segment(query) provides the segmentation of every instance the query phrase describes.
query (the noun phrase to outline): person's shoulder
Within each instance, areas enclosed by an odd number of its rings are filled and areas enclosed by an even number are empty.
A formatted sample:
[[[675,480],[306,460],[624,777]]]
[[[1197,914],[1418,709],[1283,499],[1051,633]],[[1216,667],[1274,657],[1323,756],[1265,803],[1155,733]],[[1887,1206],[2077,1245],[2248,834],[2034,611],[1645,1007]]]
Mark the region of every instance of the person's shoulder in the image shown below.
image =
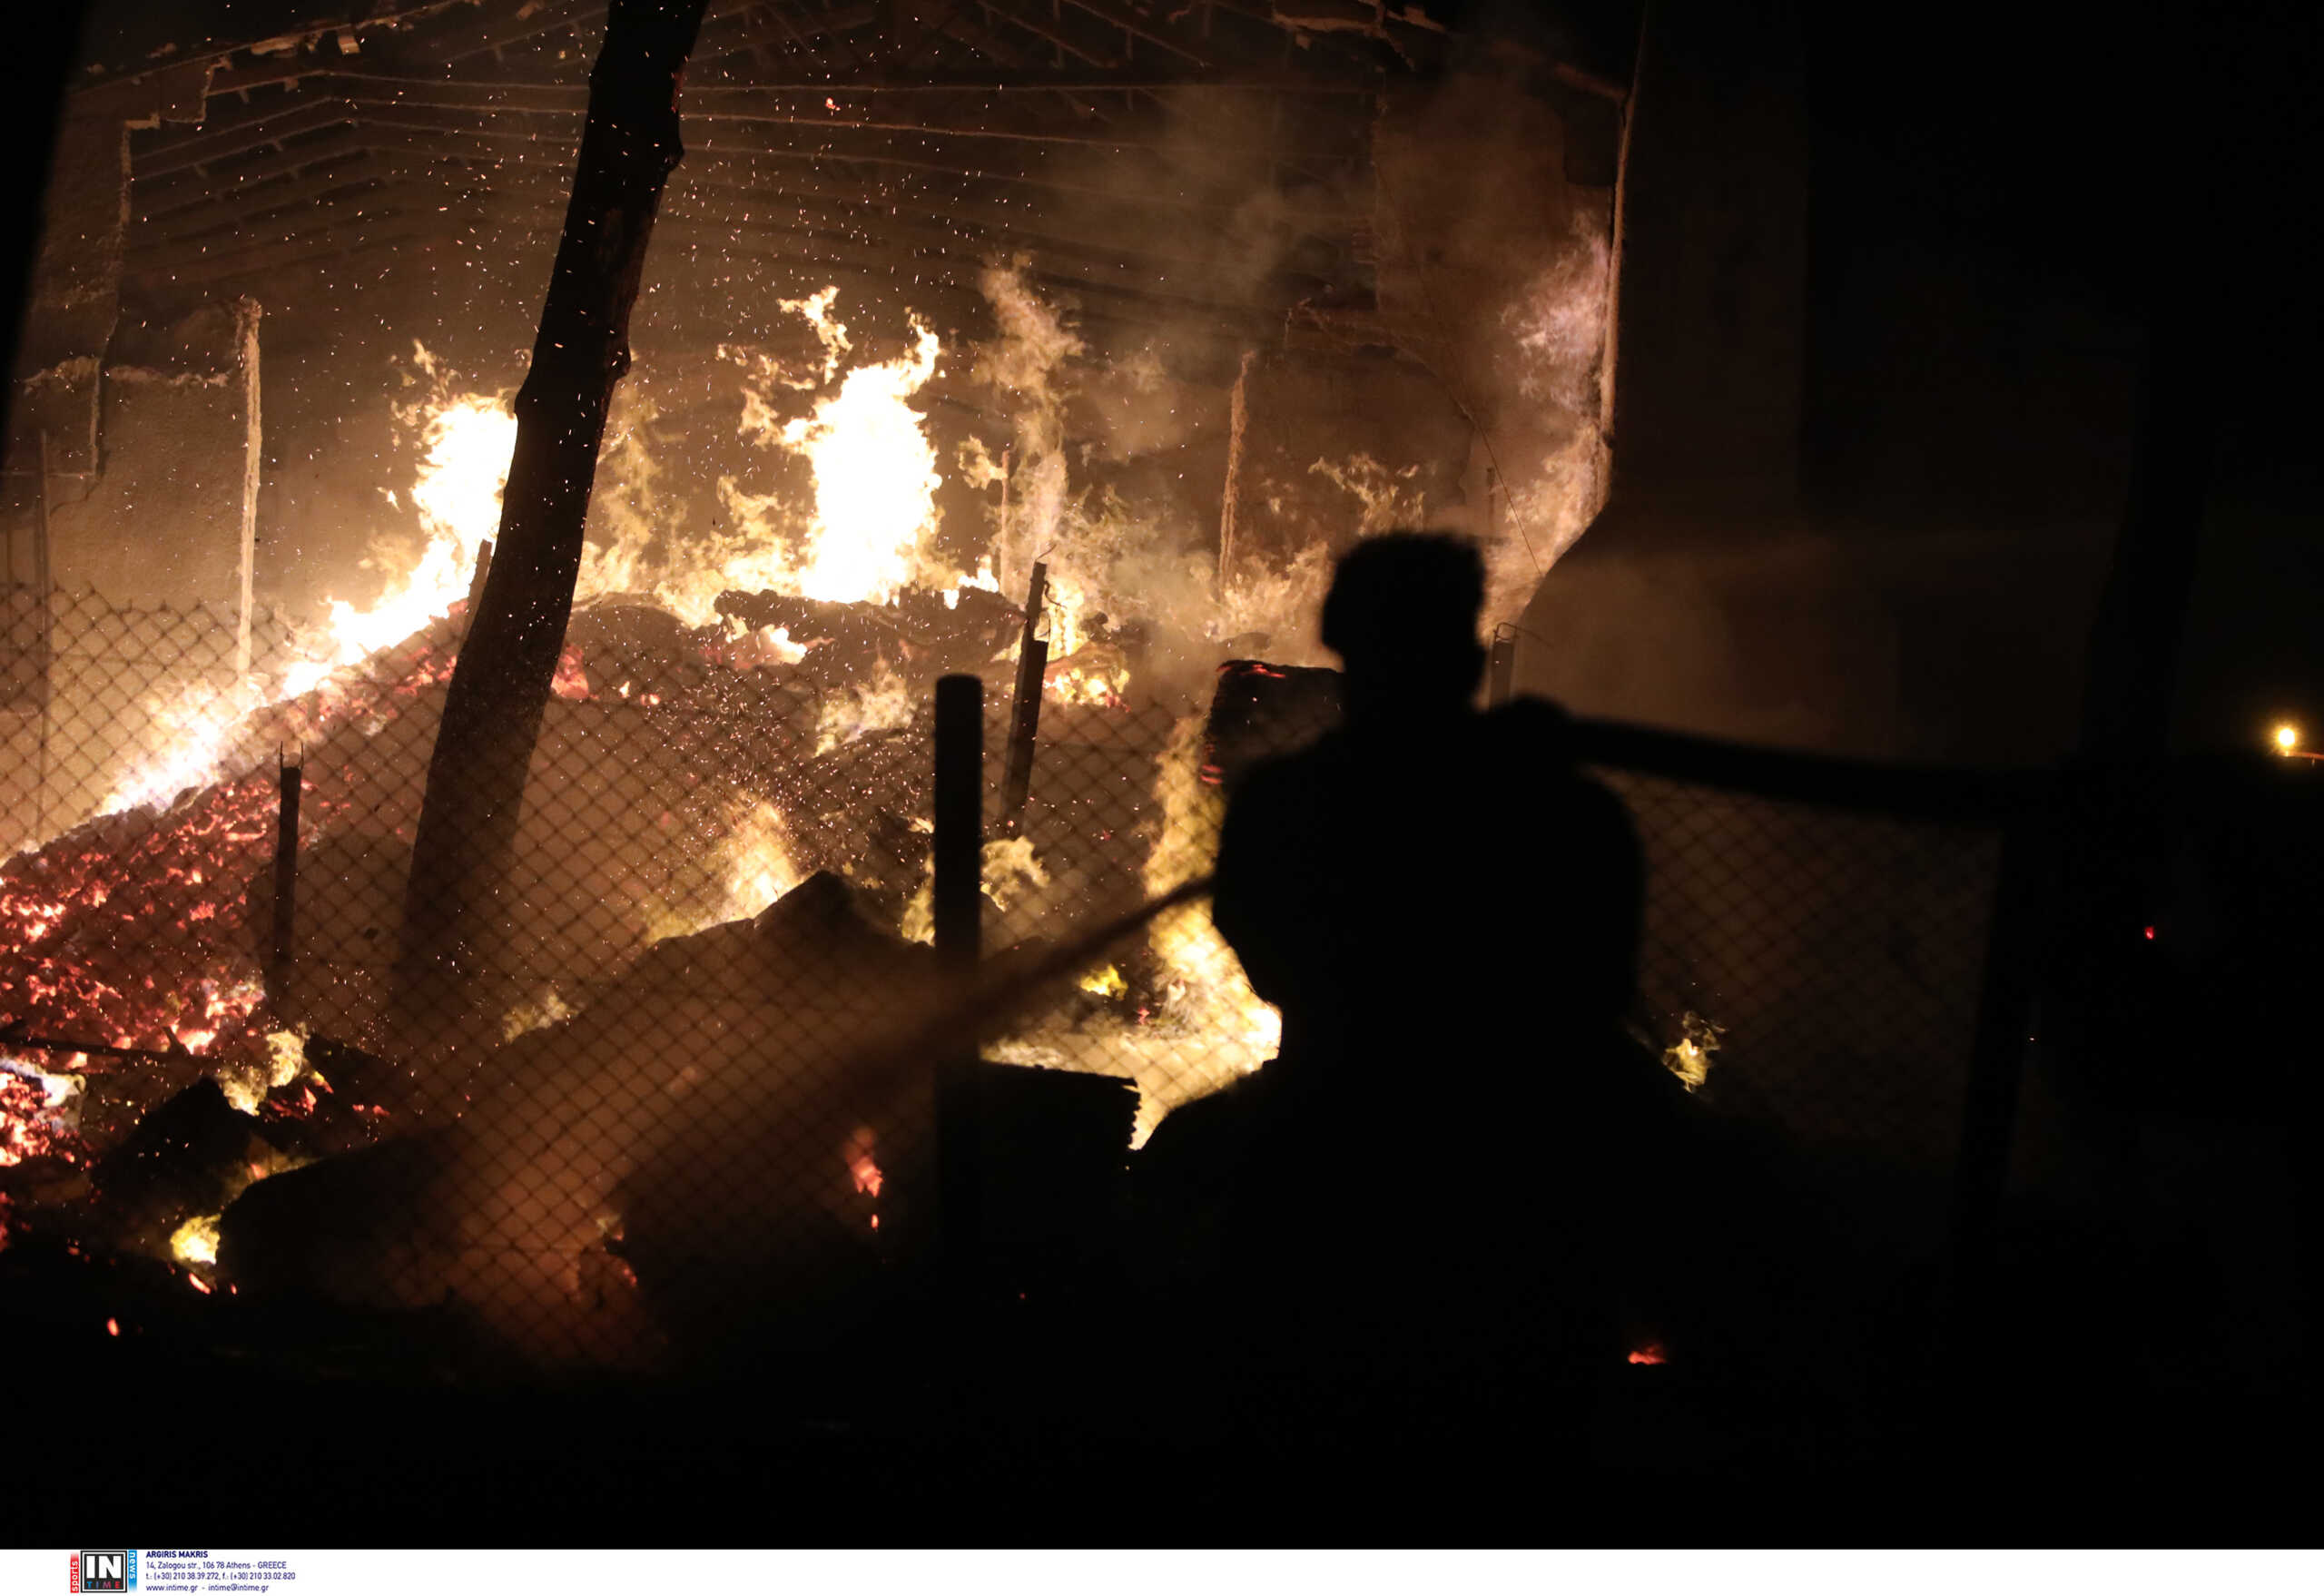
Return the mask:
[[[1571,744],[1574,720],[1562,705],[1551,699],[1529,695],[1513,698],[1485,712],[1480,719],[1489,735],[1512,741],[1529,740],[1553,741],[1562,745]]]
[[[1570,770],[1573,763],[1572,721],[1561,706],[1547,699],[1518,698],[1482,713],[1474,723],[1474,735],[1486,759],[1508,768],[1512,776],[1544,775]]]

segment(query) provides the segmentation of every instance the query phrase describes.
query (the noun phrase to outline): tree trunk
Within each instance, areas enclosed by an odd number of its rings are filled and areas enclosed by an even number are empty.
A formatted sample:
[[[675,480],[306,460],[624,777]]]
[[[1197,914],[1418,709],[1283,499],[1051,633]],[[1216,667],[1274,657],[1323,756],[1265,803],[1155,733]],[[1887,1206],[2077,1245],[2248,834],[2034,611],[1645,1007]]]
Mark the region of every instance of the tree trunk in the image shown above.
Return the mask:
[[[486,1034],[496,974],[506,976],[507,880],[528,768],[566,635],[584,544],[586,517],[611,393],[629,364],[628,325],[663,186],[682,155],[676,93],[708,0],[612,0],[604,46],[591,75],[588,108],[566,215],[527,375],[514,404],[518,425],[493,558],[456,667],[430,763],[410,869],[395,985],[394,1044],[407,1060],[442,1056],[466,1037]],[[425,1080],[417,1081],[423,1108],[458,1109],[458,1103],[429,1102]]]

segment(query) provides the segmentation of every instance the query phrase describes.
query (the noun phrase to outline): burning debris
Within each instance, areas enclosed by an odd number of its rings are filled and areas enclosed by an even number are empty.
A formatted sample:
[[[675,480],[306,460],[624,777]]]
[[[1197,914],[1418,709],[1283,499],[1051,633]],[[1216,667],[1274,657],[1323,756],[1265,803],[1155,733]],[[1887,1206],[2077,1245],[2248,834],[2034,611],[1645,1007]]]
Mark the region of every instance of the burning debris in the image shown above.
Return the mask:
[[[220,1263],[246,1291],[292,1293],[370,1311],[457,1305],[502,1342],[547,1361],[654,1362],[669,1350],[702,1357],[801,1313],[838,1310],[876,1286],[881,1246],[911,1227],[910,1192],[925,1189],[926,1089],[868,1066],[947,990],[929,952],[879,931],[839,877],[814,876],[756,918],[660,942],[585,1010],[514,1039],[482,1063],[475,1104],[456,1122],[253,1187],[220,1222]]]
[[[929,910],[927,699],[940,675],[1009,670],[1025,635],[1049,645],[1038,684],[1063,746],[1108,747],[1118,774],[1072,803],[1037,793],[1022,832],[987,846],[988,911],[1019,943],[1053,917],[1167,891],[1206,872],[1218,823],[1221,722],[1182,714],[1166,745],[1140,745],[1120,712],[1168,704],[1172,676],[1257,620],[1276,629],[1326,566],[1317,550],[1273,576],[1254,566],[1225,595],[1184,528],[1140,521],[1111,484],[1080,485],[1068,443],[1082,346],[1020,273],[986,280],[1004,315],[975,377],[1008,395],[1010,448],[972,476],[1000,494],[960,530],[944,526],[924,399],[946,353],[925,326],[891,359],[862,360],[831,290],[783,307],[807,322],[821,353],[808,365],[732,350],[745,397],[735,434],[805,471],[809,498],[749,473],[720,484],[734,525],[696,533],[656,487],[650,403],[622,423],[527,791],[506,920],[525,960],[484,970],[476,989],[483,1051],[401,1060],[389,1040],[389,984],[419,798],[484,548],[497,524],[514,421],[502,395],[469,389],[422,348],[401,419],[418,454],[410,484],[382,501],[417,517],[420,540],[375,547],[385,587],[368,607],[339,599],[272,675],[188,696],[177,743],[114,783],[104,813],[0,867],[0,911],[21,935],[0,970],[0,1010],[26,1034],[91,1046],[0,1075],[0,1140],[12,1225],[36,1210],[76,1229],[74,1179],[199,1088],[241,1176],[84,1232],[209,1277],[213,1258],[273,1283],[374,1308],[458,1298],[509,1343],[545,1352],[587,1297],[578,1339],[615,1362],[645,1356],[656,1336],[707,1334],[675,1258],[696,1169],[752,1183],[740,1142],[662,1138],[655,1115],[709,1113],[780,1141],[793,1119],[846,1122],[799,1167],[833,1177],[805,1206],[754,1199],[714,1251],[758,1258],[771,1294],[810,1290],[773,1231],[795,1224],[825,1275],[851,1278],[878,1216],[882,1245],[909,1231],[913,1142],[895,1101],[857,1101],[814,1072],[917,1007]],[[1280,1033],[1199,905],[1184,905],[989,1052],[1001,1061],[1118,1075],[1138,1084],[1137,1140],[1170,1108],[1261,1067]],[[686,984],[822,937],[862,968],[827,1036],[801,1036],[808,1014],[687,1008]],[[275,961],[276,759],[301,749],[293,954]],[[1054,562],[1032,628],[992,573],[1047,549]],[[305,1209],[337,1206],[356,1236],[284,1240]],[[523,1124],[525,1092],[552,1095],[581,1118]],[[384,1248],[406,1248],[424,1265],[383,1296]],[[744,1079],[755,1059],[796,1056],[798,1081]],[[1311,683],[1296,667],[1248,665],[1244,675]],[[1317,475],[1370,485],[1369,460]],[[481,1181],[451,1220],[446,1193]]]
[[[994,591],[970,586],[938,592],[911,588],[886,604],[841,603],[779,593],[721,593],[716,613],[742,629],[744,639],[756,640],[771,631],[799,654],[786,664],[803,680],[822,687],[857,682],[881,671],[905,669],[924,690],[940,675],[960,671],[974,673],[1007,655],[1021,623],[1021,612]]]

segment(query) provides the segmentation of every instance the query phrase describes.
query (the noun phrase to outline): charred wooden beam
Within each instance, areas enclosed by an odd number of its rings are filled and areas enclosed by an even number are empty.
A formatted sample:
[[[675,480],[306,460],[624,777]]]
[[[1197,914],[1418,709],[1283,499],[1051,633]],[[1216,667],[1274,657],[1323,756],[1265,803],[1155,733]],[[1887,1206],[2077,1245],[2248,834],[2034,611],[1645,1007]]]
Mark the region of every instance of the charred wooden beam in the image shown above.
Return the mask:
[[[1012,703],[1011,726],[1002,795],[1002,824],[1006,834],[1015,835],[1028,798],[1037,736],[1048,645],[1038,634],[1044,606],[1046,563],[1036,559],[1031,567],[1027,605],[1020,639],[1019,666]]]
[[[396,1027],[408,1045],[431,1055],[466,1029],[471,986],[493,954],[493,921],[518,822],[527,769],[564,643],[582,555],[586,512],[611,393],[628,366],[627,331],[662,188],[682,156],[677,88],[708,0],[615,0],[596,69],[571,198],[528,373],[514,402],[518,424],[493,561],[455,668],[431,759],[415,841],[396,976]]]
[[[196,168],[260,149],[282,147],[286,140],[355,121],[354,106],[339,96],[323,96],[275,108],[243,123],[153,143],[133,156],[133,171],[140,175],[157,176]]]
[[[1174,37],[1162,30],[1159,25],[1108,0],[1068,0],[1069,5],[1121,30],[1131,38],[1142,39],[1207,70],[1212,64],[1210,59],[1195,48],[1190,41]]]
[[[1072,37],[1061,27],[1013,9],[1002,0],[980,0],[981,9],[989,17],[998,17],[1101,71],[1111,71],[1121,65],[1118,59],[1097,51]]]

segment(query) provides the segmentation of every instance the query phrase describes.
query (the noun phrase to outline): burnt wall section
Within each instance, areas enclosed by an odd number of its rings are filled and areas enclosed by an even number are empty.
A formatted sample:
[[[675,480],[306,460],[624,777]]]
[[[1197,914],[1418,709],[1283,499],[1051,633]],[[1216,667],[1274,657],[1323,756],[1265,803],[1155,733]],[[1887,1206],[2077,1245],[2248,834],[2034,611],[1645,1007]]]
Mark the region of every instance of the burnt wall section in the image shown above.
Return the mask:
[[[1229,590],[1246,594],[1308,558],[1338,554],[1360,537],[1403,525],[1461,530],[1484,544],[1494,585],[1488,606],[1495,621],[1517,615],[1543,569],[1598,512],[1606,476],[1601,397],[1619,111],[1611,87],[1575,88],[1541,54],[1512,45],[1424,84],[1400,84],[1383,95],[1374,125],[1371,226],[1356,245],[1373,271],[1371,296],[1315,292],[1289,309],[1280,341],[1248,352],[1235,386],[1220,542]]]
[[[1559,79],[1546,63],[1518,55],[1475,65],[1424,90],[1409,86],[1384,97],[1374,139],[1378,315],[1396,345],[1427,364],[1479,434],[1474,506],[1464,529],[1490,543],[1511,545],[1494,566],[1523,571],[1526,588],[1595,516],[1604,498],[1606,465],[1601,396],[1620,108],[1604,87],[1586,92]]]
[[[1338,554],[1362,536],[1395,527],[1440,524],[1466,515],[1464,483],[1470,452],[1471,426],[1441,381],[1427,368],[1384,350],[1353,356],[1307,350],[1257,352],[1246,360],[1235,395],[1222,535],[1222,567],[1229,586],[1285,568],[1310,547]]]
[[[5,596],[6,695],[0,704],[0,752],[9,772],[0,789],[9,825],[0,843],[13,850],[85,817],[123,790],[133,771],[231,716],[243,681],[281,639],[251,602],[260,450],[258,307],[248,300],[203,311],[161,329],[131,322],[111,334],[122,361],[103,368],[95,470],[64,469],[53,445],[44,477],[35,433],[29,470],[9,478],[8,523],[11,565]]]
[[[194,65],[75,94],[69,98],[58,127],[42,217],[42,232],[21,324],[7,456],[9,470],[37,469],[38,435],[48,434],[52,472],[86,474],[97,468],[100,370],[118,318],[128,212],[130,129],[202,120],[210,66]]]
[[[257,364],[257,307],[245,300],[236,307],[212,307],[162,332],[143,349],[125,344],[124,352],[150,352],[151,361],[110,365],[105,371],[100,469],[73,492],[60,484],[49,517],[52,576],[61,586],[92,586],[115,599],[240,606],[248,594],[260,420]]]

